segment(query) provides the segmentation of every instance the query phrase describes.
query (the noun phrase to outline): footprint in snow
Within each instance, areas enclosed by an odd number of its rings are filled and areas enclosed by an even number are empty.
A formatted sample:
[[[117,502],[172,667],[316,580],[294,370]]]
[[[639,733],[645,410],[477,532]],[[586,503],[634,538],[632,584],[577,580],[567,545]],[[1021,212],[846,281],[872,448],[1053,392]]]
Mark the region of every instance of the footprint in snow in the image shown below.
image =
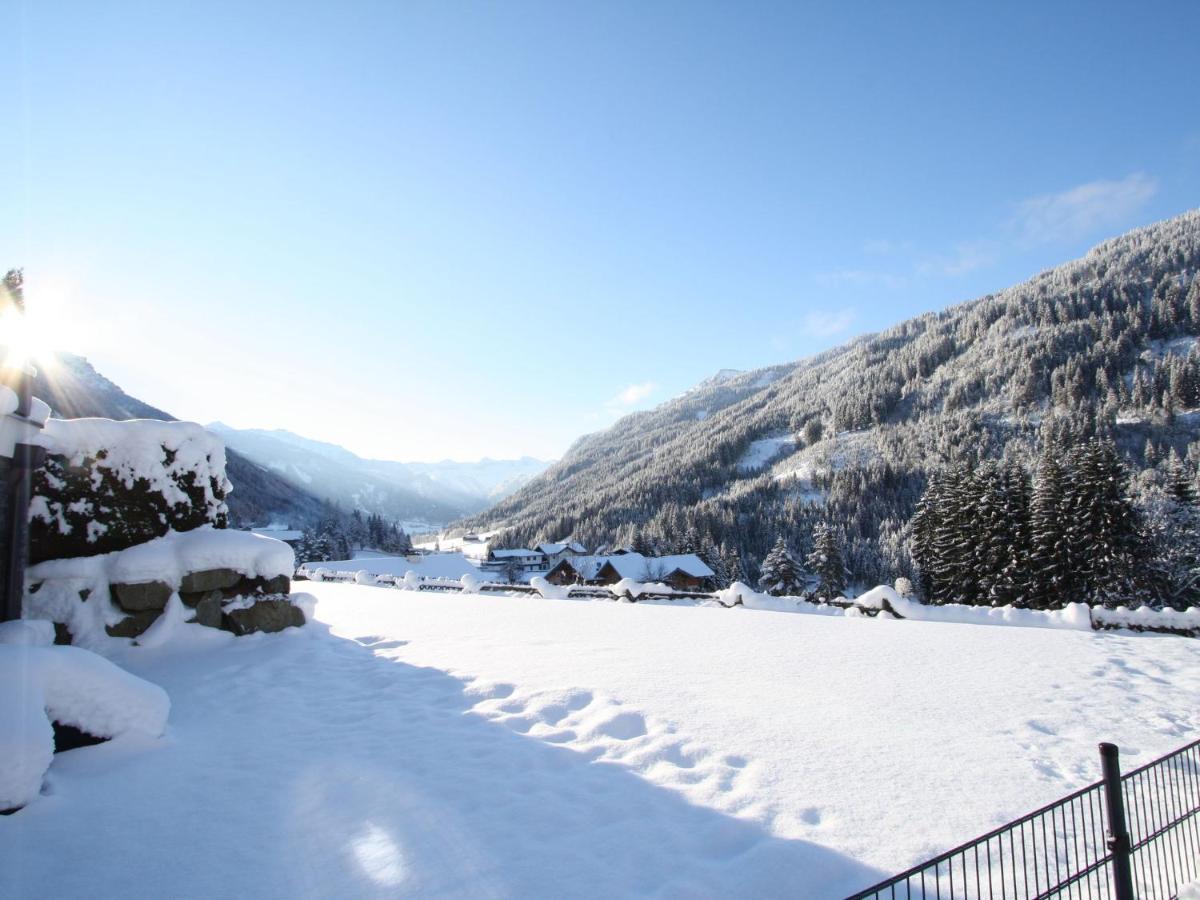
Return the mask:
[[[515,692],[515,686],[508,683],[473,683],[464,690],[466,694],[481,701],[506,699]]]
[[[610,737],[622,741],[632,740],[647,734],[645,719],[641,714],[633,712],[622,712],[599,724],[593,730],[594,734]]]

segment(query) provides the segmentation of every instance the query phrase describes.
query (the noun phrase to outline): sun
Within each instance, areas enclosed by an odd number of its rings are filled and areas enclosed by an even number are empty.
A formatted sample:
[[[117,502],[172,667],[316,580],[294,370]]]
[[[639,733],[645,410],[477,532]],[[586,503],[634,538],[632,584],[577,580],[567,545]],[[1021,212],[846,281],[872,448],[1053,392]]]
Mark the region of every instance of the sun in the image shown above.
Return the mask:
[[[15,293],[7,278],[6,283],[0,290],[0,367],[33,366],[39,369],[53,371],[58,365],[58,353],[67,348],[78,324],[70,313],[67,297],[63,292],[43,283],[40,290],[32,290],[33,285],[25,285],[23,291],[19,281]]]
[[[58,348],[53,330],[47,325],[46,317],[22,313],[11,307],[0,313],[0,353],[3,357],[2,364],[6,367],[23,367],[31,365],[38,368],[51,369],[57,364],[56,352]]]

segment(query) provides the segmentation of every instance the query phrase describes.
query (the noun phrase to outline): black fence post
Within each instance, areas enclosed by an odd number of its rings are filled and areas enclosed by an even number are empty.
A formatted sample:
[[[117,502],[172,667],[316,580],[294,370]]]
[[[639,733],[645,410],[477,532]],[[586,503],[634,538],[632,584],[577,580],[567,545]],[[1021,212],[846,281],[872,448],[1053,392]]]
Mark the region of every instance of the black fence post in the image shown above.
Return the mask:
[[[31,498],[31,477],[35,461],[34,448],[28,444],[16,443],[11,462],[7,467],[7,482],[3,487],[7,495],[4,507],[5,520],[2,525],[4,548],[3,582],[0,586],[0,621],[19,620],[22,616],[22,604],[24,592],[25,570],[28,557],[29,523],[29,509]],[[5,379],[14,378],[16,384],[9,385],[18,396],[18,405],[13,415],[27,421],[32,409],[32,369],[23,364],[5,370]]]
[[[1108,831],[1107,845],[1112,854],[1112,872],[1114,892],[1117,900],[1136,900],[1133,888],[1132,879],[1130,836],[1127,828],[1118,750],[1116,745],[1102,742],[1099,746],[1101,758]]]

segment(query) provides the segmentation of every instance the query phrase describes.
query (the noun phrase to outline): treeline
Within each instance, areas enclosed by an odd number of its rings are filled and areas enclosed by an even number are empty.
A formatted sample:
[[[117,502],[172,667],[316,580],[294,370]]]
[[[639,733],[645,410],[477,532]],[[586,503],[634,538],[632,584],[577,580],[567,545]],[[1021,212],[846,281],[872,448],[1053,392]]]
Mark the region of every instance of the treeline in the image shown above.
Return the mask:
[[[933,474],[911,525],[911,547],[924,597],[928,602],[1003,605],[1044,609],[1080,602],[1113,606],[1122,604],[1187,607],[1200,601],[1200,533],[1193,477],[1176,454],[1168,458],[1161,476],[1143,480],[1136,500],[1128,472],[1111,440],[1097,438],[1069,449],[1051,441],[1042,452],[1032,473],[1019,463],[958,466]]]
[[[413,546],[407,533],[395,523],[386,520],[375,514],[364,517],[358,509],[348,515],[335,513],[325,517],[314,526],[305,528],[296,549],[296,563],[351,559],[355,549],[370,548],[398,555],[412,553]]]

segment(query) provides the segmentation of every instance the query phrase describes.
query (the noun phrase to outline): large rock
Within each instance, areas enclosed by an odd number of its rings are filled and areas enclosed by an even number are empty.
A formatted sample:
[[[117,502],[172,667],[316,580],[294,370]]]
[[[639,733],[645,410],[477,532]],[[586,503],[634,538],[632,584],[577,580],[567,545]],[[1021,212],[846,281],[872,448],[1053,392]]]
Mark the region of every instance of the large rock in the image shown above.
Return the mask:
[[[135,638],[145,632],[160,614],[161,610],[146,610],[127,617],[114,625],[106,625],[106,632],[112,637]]]
[[[222,600],[220,592],[199,602],[196,607],[194,622],[212,628],[221,628],[223,623]]]
[[[225,613],[225,628],[238,636],[259,632],[278,632],[290,626],[302,626],[305,621],[303,612],[286,599],[264,599],[247,608],[231,610]]]
[[[286,575],[280,575],[272,578],[245,578],[238,586],[238,594],[290,594],[290,578]]]
[[[189,573],[182,578],[180,589],[181,594],[196,594],[223,590],[234,587],[242,580],[242,575],[234,570],[226,568],[218,568]]]
[[[180,597],[183,603],[187,606],[195,608],[203,601],[211,599],[215,599],[220,603],[225,599],[225,595],[223,591],[219,590],[212,590],[196,593],[181,593]]]
[[[118,603],[125,611],[134,612],[149,610],[162,611],[173,591],[171,586],[163,582],[150,582],[130,584],[112,584],[112,591]]]

